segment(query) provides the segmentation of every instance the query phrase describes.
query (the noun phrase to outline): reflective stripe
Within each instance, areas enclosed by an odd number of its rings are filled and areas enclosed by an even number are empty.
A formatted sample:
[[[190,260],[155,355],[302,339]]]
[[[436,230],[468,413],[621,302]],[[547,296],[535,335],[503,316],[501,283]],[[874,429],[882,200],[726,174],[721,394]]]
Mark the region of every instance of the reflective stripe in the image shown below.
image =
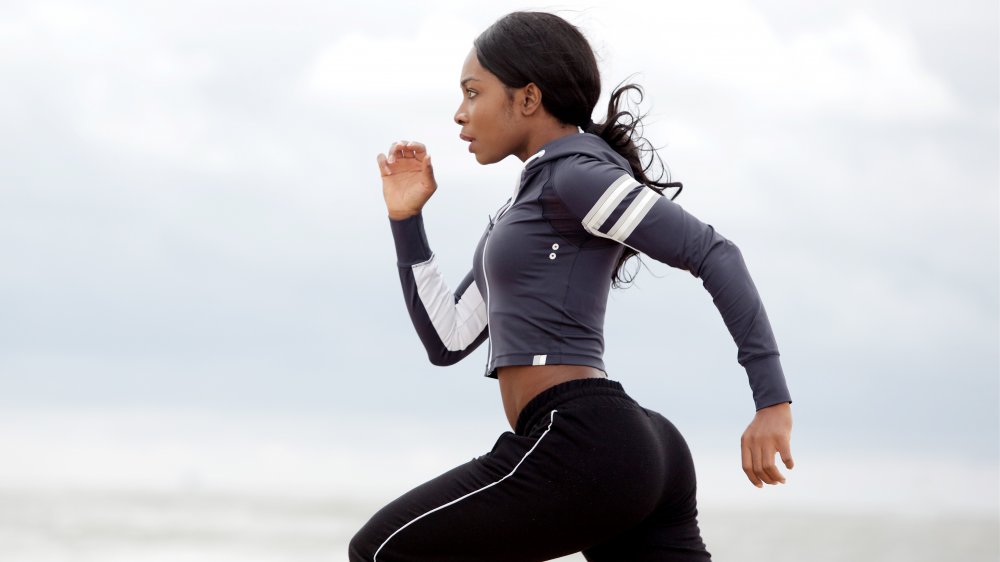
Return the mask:
[[[610,185],[582,220],[582,224],[586,230],[596,235],[599,228],[633,188],[639,185],[629,174],[625,173]]]
[[[649,211],[659,195],[655,190],[644,188],[641,193],[637,196],[608,233],[608,237],[623,243]]]

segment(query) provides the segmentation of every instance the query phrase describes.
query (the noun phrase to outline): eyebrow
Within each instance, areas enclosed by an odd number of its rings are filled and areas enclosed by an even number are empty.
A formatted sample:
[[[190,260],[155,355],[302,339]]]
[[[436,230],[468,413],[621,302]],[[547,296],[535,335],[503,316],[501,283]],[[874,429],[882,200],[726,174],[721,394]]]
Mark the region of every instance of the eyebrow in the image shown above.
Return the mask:
[[[470,76],[470,77],[463,78],[460,83],[460,86],[463,87],[469,82],[472,81],[479,81],[479,80],[475,78]]]

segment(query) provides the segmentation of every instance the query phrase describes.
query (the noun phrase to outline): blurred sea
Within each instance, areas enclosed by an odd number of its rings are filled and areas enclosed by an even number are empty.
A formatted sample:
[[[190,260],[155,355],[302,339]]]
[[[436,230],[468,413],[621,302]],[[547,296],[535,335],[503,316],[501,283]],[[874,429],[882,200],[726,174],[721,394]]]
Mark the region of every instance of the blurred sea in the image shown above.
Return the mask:
[[[21,413],[0,412],[0,562],[247,562],[345,560],[348,539],[378,508],[413,486],[488,449],[498,428],[447,424],[452,439],[429,446],[419,436],[442,431],[433,421],[376,420],[363,423],[336,418],[160,412]],[[754,489],[741,472],[735,450],[718,451],[690,435],[699,479],[700,520],[704,539],[716,561],[934,561],[995,562],[1000,559],[998,472],[995,462],[889,457],[835,451],[820,455],[800,447],[786,485]],[[564,560],[584,560],[577,554]]]
[[[0,560],[30,562],[92,561],[97,562],[257,562],[346,560],[347,543],[355,530],[380,506],[319,495],[313,498],[274,497],[196,492],[165,493],[86,490],[40,491],[4,491],[0,495]],[[998,558],[998,522],[995,517],[919,516],[862,513],[764,512],[709,507],[702,508],[703,535],[715,560],[764,561],[875,561],[898,562],[940,561],[995,562]],[[581,554],[561,559],[583,561]]]

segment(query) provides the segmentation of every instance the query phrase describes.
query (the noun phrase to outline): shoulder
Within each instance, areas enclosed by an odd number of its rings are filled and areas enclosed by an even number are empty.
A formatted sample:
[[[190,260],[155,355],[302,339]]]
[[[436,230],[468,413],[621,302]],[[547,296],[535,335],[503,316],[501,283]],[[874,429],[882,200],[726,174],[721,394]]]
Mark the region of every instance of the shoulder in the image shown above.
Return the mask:
[[[563,138],[555,148],[555,157],[551,162],[551,171],[550,176],[557,191],[573,189],[582,184],[595,187],[609,179],[616,179],[625,174],[632,175],[631,167],[625,157],[616,152],[604,139],[590,132]]]
[[[553,162],[550,174],[552,188],[561,199],[572,206],[574,202],[585,203],[594,201],[608,191],[618,189],[628,189],[638,186],[631,170],[623,158],[617,159],[600,154],[579,153],[567,155]]]
[[[552,179],[566,181],[576,179],[594,173],[609,173],[616,172],[620,174],[625,173],[632,174],[628,167],[606,156],[583,153],[565,155],[552,163]]]

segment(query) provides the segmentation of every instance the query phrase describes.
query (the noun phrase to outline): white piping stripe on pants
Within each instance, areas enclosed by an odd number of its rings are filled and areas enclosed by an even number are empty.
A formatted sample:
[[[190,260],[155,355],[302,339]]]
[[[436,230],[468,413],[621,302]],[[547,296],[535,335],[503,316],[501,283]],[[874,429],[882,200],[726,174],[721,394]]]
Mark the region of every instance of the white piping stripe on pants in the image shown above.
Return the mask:
[[[519,467],[538,446],[551,429],[554,422],[554,414],[558,411],[553,409],[550,413],[550,422],[547,428],[532,447],[525,454],[509,473],[497,481],[480,488],[452,501],[431,510],[419,516],[408,522],[391,534],[379,547],[375,552],[373,556],[373,562],[377,562],[377,558],[378,554],[382,549],[394,536],[407,527],[426,516],[447,507],[457,503],[473,495],[496,485],[513,475]]]

